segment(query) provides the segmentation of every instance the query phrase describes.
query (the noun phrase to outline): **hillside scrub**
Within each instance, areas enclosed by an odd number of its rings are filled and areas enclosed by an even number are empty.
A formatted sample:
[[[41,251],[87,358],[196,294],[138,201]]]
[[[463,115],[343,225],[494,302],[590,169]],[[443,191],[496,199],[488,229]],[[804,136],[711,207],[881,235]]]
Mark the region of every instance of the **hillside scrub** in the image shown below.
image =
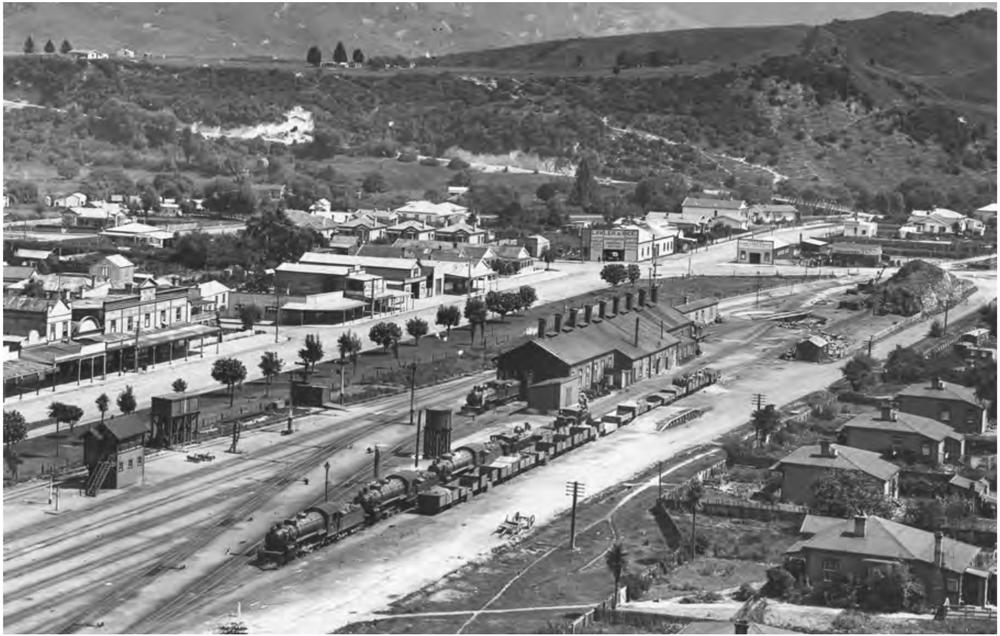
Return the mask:
[[[879,299],[879,307],[881,312],[909,316],[922,312],[933,313],[944,309],[946,305],[953,306],[967,295],[973,286],[967,281],[958,278],[939,267],[921,260],[907,262],[874,293]]]

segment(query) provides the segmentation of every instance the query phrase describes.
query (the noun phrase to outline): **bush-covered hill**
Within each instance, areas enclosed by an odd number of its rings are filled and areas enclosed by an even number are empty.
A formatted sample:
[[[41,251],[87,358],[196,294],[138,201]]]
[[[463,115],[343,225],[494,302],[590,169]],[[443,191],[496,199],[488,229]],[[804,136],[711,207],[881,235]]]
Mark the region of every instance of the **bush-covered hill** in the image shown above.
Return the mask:
[[[507,71],[494,73],[424,68],[402,72],[334,71],[287,65],[230,66],[74,61],[58,56],[7,56],[4,61],[4,96],[62,110],[58,112],[33,109],[8,112],[4,129],[5,167],[25,162],[50,164],[71,160],[83,165],[126,164],[123,154],[161,153],[167,166],[188,152],[181,130],[193,121],[228,127],[280,121],[294,105],[309,109],[316,121],[315,143],[295,151],[298,156],[319,162],[337,153],[389,157],[406,148],[437,157],[457,148],[476,154],[530,153],[558,165],[573,166],[587,153],[597,153],[599,175],[630,181],[677,175],[713,188],[743,176],[739,158],[791,176],[796,187],[848,186],[855,191],[899,191],[906,202],[964,204],[973,190],[977,199],[995,196],[995,99],[984,103],[936,89],[932,81],[955,82],[963,68],[971,79],[985,72],[975,66],[986,40],[995,41],[995,12],[978,11],[951,18],[905,15],[810,29],[782,28],[788,37],[769,46],[756,29],[743,30],[726,41],[764,47],[769,57],[735,67],[701,62],[698,74],[646,68],[566,74]],[[869,52],[859,43],[842,49],[841,39],[866,43],[880,32],[872,26],[894,20],[923,38],[951,33],[953,47],[968,42],[972,53],[953,52],[949,66],[939,60],[920,78],[884,66],[887,60],[903,69],[903,45],[887,47],[884,58],[856,60]],[[219,158],[201,162],[224,173],[224,154],[245,144],[223,140],[212,145]],[[702,49],[730,51],[741,47],[719,43],[717,33],[706,31]],[[643,66],[650,51],[637,51],[627,62]],[[771,176],[759,168],[747,185]],[[255,152],[274,153],[266,144],[251,145]],[[910,71],[924,62],[922,53],[911,60]],[[650,134],[624,135],[623,128]]]

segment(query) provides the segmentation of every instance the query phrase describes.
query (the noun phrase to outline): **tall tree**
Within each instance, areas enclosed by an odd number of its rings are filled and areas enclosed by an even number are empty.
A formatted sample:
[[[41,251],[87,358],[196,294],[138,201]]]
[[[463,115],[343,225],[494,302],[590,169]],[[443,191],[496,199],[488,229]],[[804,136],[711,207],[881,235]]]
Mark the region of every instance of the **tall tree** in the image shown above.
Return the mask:
[[[819,514],[837,517],[848,517],[859,514],[868,514],[883,517],[892,515],[892,505],[885,496],[879,484],[865,474],[858,471],[826,470],[812,485],[813,503],[812,509]]]
[[[338,339],[338,348],[341,360],[350,359],[356,371],[358,355],[361,351],[362,345],[360,338],[352,332],[350,331],[342,334]]]
[[[308,49],[306,59],[307,63],[313,66],[318,67],[322,64],[322,55],[321,51],[318,46],[313,45]]]
[[[116,403],[121,413],[127,415],[135,412],[137,406],[137,402],[132,385],[126,385],[125,389],[119,393],[116,399]]]
[[[630,284],[634,285],[638,282],[641,277],[641,270],[638,264],[629,264],[626,270],[626,274],[628,278]]]
[[[31,36],[28,36],[23,45],[23,50],[25,54],[31,54],[35,52],[35,45],[33,40]]]
[[[519,306],[519,310],[528,310],[538,299],[537,293],[534,287],[525,285],[518,288],[517,292],[520,300]]]
[[[478,324],[485,334],[485,324],[487,319],[488,311],[486,305],[482,299],[478,298],[471,298],[467,300],[463,314],[470,324],[471,338],[471,343],[474,344],[475,338],[475,329]]]
[[[269,396],[270,388],[274,377],[278,375],[281,371],[283,366],[283,361],[275,351],[268,351],[262,355],[258,366],[265,378],[266,384],[266,396]]]
[[[997,365],[995,360],[978,362],[971,372],[972,385],[974,388],[976,398],[985,406],[988,411],[988,416],[992,418],[996,418],[997,382]]]
[[[52,54],[57,50],[54,44],[51,39],[47,41],[44,47],[44,52],[48,54]]]
[[[877,382],[877,363],[873,358],[862,353],[858,353],[842,367],[842,375],[851,385],[853,390],[858,391],[871,386]]]
[[[237,384],[241,383],[245,380],[247,372],[245,365],[240,360],[233,358],[222,358],[216,360],[212,366],[211,377],[219,383],[226,385],[229,394],[230,400],[229,406],[232,407],[234,403],[235,388]]]
[[[756,445],[761,446],[766,443],[770,435],[776,431],[781,425],[781,419],[778,410],[774,404],[769,404],[754,412],[752,416],[752,424],[754,429]]]
[[[348,57],[343,43],[338,41],[338,42],[335,48],[333,56],[334,62],[340,64],[348,62]]]
[[[75,405],[58,402],[51,402],[49,409],[49,417],[56,421],[57,425],[57,430],[56,434],[58,438],[58,425],[62,422],[70,424],[71,436],[76,423],[83,417],[83,412],[81,408]]]
[[[102,393],[95,399],[95,403],[101,415],[101,423],[105,422],[104,421],[106,412],[109,410],[110,399],[106,393]]]
[[[576,172],[576,179],[570,195],[570,202],[583,208],[587,208],[597,203],[598,195],[598,185],[595,176],[595,169],[593,160],[589,155],[583,157],[578,165]]]
[[[458,307],[453,305],[442,305],[438,307],[436,318],[436,324],[446,328],[446,337],[450,337],[450,332],[452,328],[460,323],[461,313]]]
[[[60,47],[60,52],[65,55],[69,53],[73,48],[68,40],[64,39]]]
[[[353,62],[356,64],[363,64],[365,60],[365,56],[359,47],[358,49],[354,49],[352,56]]]
[[[693,561],[696,557],[696,516],[701,504],[701,500],[704,495],[704,490],[700,481],[695,481],[686,490],[684,499],[685,503],[692,515],[691,546],[691,557]]]
[[[424,336],[428,333],[428,325],[427,321],[419,317],[414,317],[406,322],[406,330],[408,334],[414,338],[416,346],[419,346],[420,338]]]
[[[188,386],[186,381],[182,378],[178,378],[174,380],[171,386],[173,392],[177,393],[181,393],[185,392]]]
[[[619,542],[614,544],[612,548],[605,554],[605,562],[614,579],[614,592],[612,598],[612,609],[617,607],[618,592],[622,576],[628,567],[629,561],[629,556],[622,543]]]
[[[3,440],[5,448],[12,449],[27,437],[27,424],[25,419],[19,411],[13,410],[3,412]]]
[[[238,312],[243,330],[251,330],[260,319],[262,314],[260,307],[256,305],[243,305]]]
[[[620,263],[609,263],[604,266],[600,273],[600,278],[613,286],[616,286],[625,281],[628,277],[628,272],[626,266]]]
[[[305,339],[304,348],[299,350],[298,355],[304,366],[303,372],[306,377],[315,369],[315,365],[323,358],[323,348],[322,343],[318,335],[312,334],[308,334]]]
[[[384,351],[388,351],[389,348],[397,343],[402,338],[402,331],[396,323],[392,322],[379,322],[371,327],[369,334],[369,339],[376,344],[382,347]]]

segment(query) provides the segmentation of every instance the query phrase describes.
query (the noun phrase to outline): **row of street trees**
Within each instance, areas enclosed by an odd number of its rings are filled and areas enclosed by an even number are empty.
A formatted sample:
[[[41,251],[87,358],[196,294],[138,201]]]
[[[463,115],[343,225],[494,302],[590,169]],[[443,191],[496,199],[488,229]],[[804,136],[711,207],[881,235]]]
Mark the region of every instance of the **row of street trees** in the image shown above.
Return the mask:
[[[306,60],[310,65],[319,67],[322,63],[322,52],[318,45],[313,45],[307,50]],[[346,64],[348,61],[347,53],[343,43],[338,41],[333,54],[333,61],[338,64]],[[362,51],[358,48],[353,51],[351,59],[356,64],[363,64],[365,61],[365,57]]]
[[[25,54],[32,54],[36,52],[36,46],[32,37],[28,36],[24,43],[23,48]],[[64,39],[59,48],[60,53],[64,54],[68,54],[73,48],[69,41]],[[44,53],[51,54],[56,52],[56,47],[50,38],[43,47]]]

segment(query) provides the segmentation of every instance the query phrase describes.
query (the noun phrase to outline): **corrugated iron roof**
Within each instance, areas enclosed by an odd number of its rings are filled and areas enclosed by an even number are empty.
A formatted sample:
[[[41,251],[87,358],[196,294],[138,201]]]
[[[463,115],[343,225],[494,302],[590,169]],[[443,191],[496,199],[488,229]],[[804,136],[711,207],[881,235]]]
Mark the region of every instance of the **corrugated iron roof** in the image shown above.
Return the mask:
[[[963,439],[962,435],[956,432],[952,427],[932,419],[904,412],[895,412],[895,419],[882,419],[880,414],[860,414],[845,422],[840,428],[845,429],[849,428],[906,433],[915,433],[935,441],[940,441],[947,438],[956,439]]]
[[[818,469],[845,470],[858,470],[882,480],[886,480],[899,472],[899,468],[893,464],[881,458],[879,454],[874,452],[837,444],[830,444],[831,449],[836,451],[836,456],[822,455],[820,444],[801,446],[774,464],[770,469],[778,470],[783,464],[814,467]]]
[[[975,390],[971,388],[949,382],[941,381],[942,388],[938,389],[925,383],[919,384],[913,384],[906,387],[899,392],[897,396],[933,398],[934,399],[959,401],[981,407],[981,405],[975,396]]]

